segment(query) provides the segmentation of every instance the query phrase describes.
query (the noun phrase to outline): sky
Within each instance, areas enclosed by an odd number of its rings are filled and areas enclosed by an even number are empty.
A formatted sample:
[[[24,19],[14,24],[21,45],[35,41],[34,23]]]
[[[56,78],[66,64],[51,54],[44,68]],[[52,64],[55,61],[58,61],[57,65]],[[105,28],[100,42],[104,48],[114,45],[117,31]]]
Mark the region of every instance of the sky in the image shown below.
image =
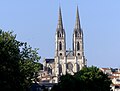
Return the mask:
[[[55,33],[58,21],[58,10],[60,5],[61,7],[63,23],[63,24],[66,34],[67,49],[71,48],[72,50],[72,38],[73,30],[75,25],[76,13],[77,5],[79,9],[80,20],[82,29],[83,29],[84,35],[84,46],[85,56],[87,59],[87,65],[90,66],[95,65],[93,66],[102,67],[119,67],[120,69],[120,0],[0,0],[0,28],[4,31],[14,31],[13,35],[14,34],[17,34],[17,40],[24,42],[26,42],[34,48],[39,48],[38,52],[41,57],[40,63],[41,62],[42,62],[44,58],[54,58],[55,42]]]

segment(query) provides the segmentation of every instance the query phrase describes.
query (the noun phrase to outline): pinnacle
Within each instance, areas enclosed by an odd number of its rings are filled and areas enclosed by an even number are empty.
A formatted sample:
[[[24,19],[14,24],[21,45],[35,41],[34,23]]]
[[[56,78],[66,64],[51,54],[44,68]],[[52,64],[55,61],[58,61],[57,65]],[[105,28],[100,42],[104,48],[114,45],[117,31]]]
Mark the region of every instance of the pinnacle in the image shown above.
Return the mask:
[[[58,28],[63,29],[62,19],[61,8],[60,6],[59,8],[59,12],[58,23],[57,28],[60,29]]]
[[[80,21],[79,14],[78,5],[77,7],[76,18],[75,29],[80,29]]]

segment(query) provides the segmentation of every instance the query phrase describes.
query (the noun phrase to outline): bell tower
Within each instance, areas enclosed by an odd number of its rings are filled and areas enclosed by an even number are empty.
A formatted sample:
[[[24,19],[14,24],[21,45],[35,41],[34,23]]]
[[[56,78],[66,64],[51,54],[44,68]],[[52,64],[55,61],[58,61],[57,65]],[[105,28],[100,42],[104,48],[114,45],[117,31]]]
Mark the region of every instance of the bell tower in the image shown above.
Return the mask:
[[[55,50],[55,57],[59,56],[60,57],[65,57],[66,53],[66,43],[65,39],[66,35],[65,34],[65,30],[63,29],[62,16],[61,12],[61,8],[59,6],[59,14],[57,27],[55,37],[55,45],[56,43],[55,47],[56,45]]]
[[[58,77],[63,74],[65,74],[66,70],[65,72],[66,65],[65,67],[66,64],[65,63],[66,58],[65,60],[66,56],[66,39],[65,30],[63,28],[62,16],[61,12],[61,8],[59,6],[59,14],[57,27],[55,35],[55,75]]]
[[[76,20],[73,34],[73,55],[79,57],[77,58],[82,58],[80,57],[84,56],[84,50],[83,45],[84,47],[83,42],[83,32],[81,28],[80,24],[79,11],[77,6]]]

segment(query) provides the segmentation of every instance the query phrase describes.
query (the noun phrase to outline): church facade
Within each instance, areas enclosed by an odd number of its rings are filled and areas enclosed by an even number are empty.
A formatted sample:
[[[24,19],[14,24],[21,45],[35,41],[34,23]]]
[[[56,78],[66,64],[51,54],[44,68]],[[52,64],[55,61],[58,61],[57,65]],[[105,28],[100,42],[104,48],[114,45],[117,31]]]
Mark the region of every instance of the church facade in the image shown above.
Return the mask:
[[[75,26],[73,32],[73,41],[72,39],[73,44],[71,45],[73,45],[73,49],[71,50],[66,50],[66,33],[63,26],[62,17],[61,9],[59,6],[59,13],[58,22],[55,34],[55,55],[53,59],[49,59],[49,58],[44,59],[43,66],[43,70],[48,72],[47,73],[51,76],[52,76],[52,83],[57,83],[59,79],[59,77],[62,75],[66,75],[64,74],[68,73],[72,75],[82,69],[82,68],[87,66],[87,61],[84,54],[84,47],[83,34],[83,30],[81,29],[79,13],[78,6],[77,8],[76,17]]]

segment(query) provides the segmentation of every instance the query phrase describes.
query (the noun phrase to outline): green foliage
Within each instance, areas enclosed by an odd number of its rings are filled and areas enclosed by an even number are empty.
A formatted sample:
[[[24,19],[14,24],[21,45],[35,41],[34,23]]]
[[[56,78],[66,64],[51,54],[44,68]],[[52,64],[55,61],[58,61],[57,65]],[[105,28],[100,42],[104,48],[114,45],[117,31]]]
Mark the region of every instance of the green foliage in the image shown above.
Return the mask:
[[[57,86],[55,86],[50,90],[53,91],[110,91],[110,87],[111,81],[106,74],[105,74],[96,67],[92,66],[93,67],[88,67],[84,68],[80,71],[78,72],[74,75],[73,76],[68,74],[66,75],[61,77],[60,80],[60,81]]]
[[[25,91],[26,87],[28,87],[31,83],[31,79],[35,77],[35,73],[42,68],[42,65],[37,61],[41,58],[38,55],[37,50],[39,49],[34,49],[34,50],[29,46],[27,46],[27,43],[20,42],[16,40],[16,35],[13,35],[13,32],[5,32],[1,30],[0,31],[0,91],[12,90],[13,91]]]
[[[76,81],[74,77],[71,75],[67,74],[65,75],[60,77],[61,80],[59,84],[61,86],[59,87],[63,89],[60,90],[65,91],[66,91],[66,89],[69,91],[74,91],[75,89],[75,85],[72,85],[76,83]]]
[[[30,79],[33,79],[34,81],[37,72],[41,69],[42,69],[42,66],[39,62],[38,64],[38,60],[41,58],[38,56],[37,50],[39,49],[36,49],[32,50],[32,47],[28,46],[27,47],[27,43],[24,43],[21,50],[20,55],[21,60],[19,62],[20,69],[20,73],[22,73],[21,76],[24,83],[20,85],[22,85],[22,87],[27,87],[31,84],[32,80]]]
[[[50,90],[53,91],[74,91],[74,85],[73,85],[75,82],[75,80],[73,76],[69,74],[67,74],[60,77],[60,83],[59,81],[58,85],[52,86],[54,87]]]
[[[83,90],[88,91],[110,91],[110,87],[111,81],[106,74],[104,74],[101,70],[100,72],[99,68],[92,66],[93,67],[88,67],[87,69],[87,67],[82,69],[82,70],[75,74],[75,77],[80,81],[78,82],[83,82],[81,83]]]

